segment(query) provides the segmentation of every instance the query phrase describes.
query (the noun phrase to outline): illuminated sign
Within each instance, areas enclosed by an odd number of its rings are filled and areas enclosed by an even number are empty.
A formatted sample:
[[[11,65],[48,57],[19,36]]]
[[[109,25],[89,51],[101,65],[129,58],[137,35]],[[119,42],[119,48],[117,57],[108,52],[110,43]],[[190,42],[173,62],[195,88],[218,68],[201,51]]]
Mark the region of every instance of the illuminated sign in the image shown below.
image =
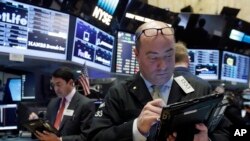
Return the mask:
[[[151,19],[137,15],[130,13],[126,13],[126,18],[134,19],[142,22],[148,22],[153,21],[155,20]]]
[[[131,19],[143,22],[147,22],[156,21],[153,19],[147,18],[145,17],[130,13],[126,13],[125,17]],[[172,25],[170,24],[167,25],[170,27],[172,27]]]
[[[5,22],[19,25],[23,25],[23,26],[27,25],[27,19],[25,17],[23,18],[22,19],[21,15],[13,13],[7,13],[3,12],[0,16],[0,20],[3,22]]]
[[[229,37],[230,39],[238,41],[242,41],[242,39],[244,35],[244,33],[240,31],[233,29],[232,29]]]
[[[106,25],[110,25],[110,23],[113,17],[113,15],[116,9],[119,2],[119,0],[98,0],[97,6],[96,6],[92,15],[94,17],[100,21],[106,24]]]

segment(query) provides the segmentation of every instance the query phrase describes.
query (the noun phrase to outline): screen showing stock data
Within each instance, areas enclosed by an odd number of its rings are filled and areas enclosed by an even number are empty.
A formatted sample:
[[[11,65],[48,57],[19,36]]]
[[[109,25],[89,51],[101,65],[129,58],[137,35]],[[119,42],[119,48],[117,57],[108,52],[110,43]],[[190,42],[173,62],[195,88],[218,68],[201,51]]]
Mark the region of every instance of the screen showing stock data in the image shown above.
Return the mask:
[[[188,49],[189,54],[190,58],[190,62],[189,69],[193,74],[203,79],[210,80],[218,80],[218,76],[219,76],[218,72],[219,66],[219,50],[214,50],[196,49]]]
[[[250,64],[249,58],[248,56],[240,55],[242,54],[233,53],[225,51],[223,51],[222,63],[221,72],[221,80],[231,81],[233,82],[246,83],[248,82],[249,72],[249,62]]]
[[[75,32],[74,43],[73,47],[72,56],[71,60],[76,63],[83,64],[86,62],[87,66],[110,72],[111,71],[114,42],[114,37],[111,35],[88,23],[78,18],[76,19]]]
[[[117,35],[117,46],[116,57],[116,67],[115,65],[116,71],[114,72],[118,73],[129,74],[134,74],[139,71],[139,66],[134,53],[133,50],[135,47],[135,35],[130,33],[119,31]]]
[[[66,60],[66,53],[68,36],[69,20],[69,15],[62,13],[46,9],[12,1],[8,0],[1,0],[0,5],[0,52],[20,54],[39,57],[55,59],[59,59]]]

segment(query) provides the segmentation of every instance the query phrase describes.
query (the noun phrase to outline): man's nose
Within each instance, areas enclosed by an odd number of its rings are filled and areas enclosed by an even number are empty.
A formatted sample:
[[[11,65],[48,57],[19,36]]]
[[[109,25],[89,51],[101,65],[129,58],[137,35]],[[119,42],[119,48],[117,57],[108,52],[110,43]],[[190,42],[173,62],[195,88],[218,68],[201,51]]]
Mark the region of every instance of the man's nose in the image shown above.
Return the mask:
[[[158,68],[161,70],[165,70],[167,67],[167,63],[164,58],[160,58],[157,63],[158,63]]]

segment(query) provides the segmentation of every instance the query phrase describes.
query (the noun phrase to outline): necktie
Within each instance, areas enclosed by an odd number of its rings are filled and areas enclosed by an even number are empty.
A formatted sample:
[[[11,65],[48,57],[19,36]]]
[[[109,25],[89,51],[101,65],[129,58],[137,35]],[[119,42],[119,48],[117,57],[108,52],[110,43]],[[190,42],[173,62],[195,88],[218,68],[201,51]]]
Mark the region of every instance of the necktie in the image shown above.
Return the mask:
[[[154,99],[161,98],[160,95],[161,86],[157,85],[159,86],[156,85],[153,85],[152,88],[153,88],[152,97]]]
[[[58,129],[59,129],[59,128],[62,118],[65,106],[66,100],[64,97],[61,101],[61,105],[57,114],[56,119],[54,123],[54,127]]]

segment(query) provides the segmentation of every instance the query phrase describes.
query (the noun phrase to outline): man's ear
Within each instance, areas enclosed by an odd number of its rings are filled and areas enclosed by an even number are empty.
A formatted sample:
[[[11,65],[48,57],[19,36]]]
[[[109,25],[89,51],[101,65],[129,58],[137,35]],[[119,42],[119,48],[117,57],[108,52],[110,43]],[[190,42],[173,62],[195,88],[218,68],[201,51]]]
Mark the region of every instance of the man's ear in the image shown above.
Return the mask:
[[[134,48],[133,51],[136,57],[138,57],[139,53],[138,49],[136,48]]]
[[[71,86],[74,86],[74,82],[73,79],[70,79],[69,82]]]

